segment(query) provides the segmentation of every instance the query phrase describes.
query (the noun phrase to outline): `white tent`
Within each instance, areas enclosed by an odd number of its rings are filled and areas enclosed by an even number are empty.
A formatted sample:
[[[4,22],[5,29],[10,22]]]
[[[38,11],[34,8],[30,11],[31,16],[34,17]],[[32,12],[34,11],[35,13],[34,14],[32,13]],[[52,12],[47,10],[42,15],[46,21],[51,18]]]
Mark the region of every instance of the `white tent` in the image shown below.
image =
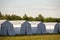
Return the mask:
[[[37,25],[41,22],[39,21],[29,21],[29,22],[31,25],[32,30],[31,28],[32,31],[32,34],[38,34],[36,33],[37,31]]]
[[[46,22],[44,23],[46,27],[46,33],[54,33],[54,29],[56,22]]]
[[[45,34],[46,33],[46,29],[44,24],[42,22],[38,24],[37,29],[37,34]]]
[[[1,34],[1,24],[7,20],[0,20],[0,36]]]
[[[57,23],[54,28],[54,33],[60,33],[60,27],[59,23]]]
[[[21,25],[20,35],[21,34],[32,34],[31,29],[31,23],[30,25],[27,21],[25,22]]]
[[[21,24],[22,24],[26,21],[24,20],[15,20],[11,21],[8,21],[12,23],[15,31],[15,34],[20,34]]]
[[[12,25],[9,21],[5,21],[5,22],[1,24],[1,35],[15,35],[15,30],[14,32],[13,23]]]

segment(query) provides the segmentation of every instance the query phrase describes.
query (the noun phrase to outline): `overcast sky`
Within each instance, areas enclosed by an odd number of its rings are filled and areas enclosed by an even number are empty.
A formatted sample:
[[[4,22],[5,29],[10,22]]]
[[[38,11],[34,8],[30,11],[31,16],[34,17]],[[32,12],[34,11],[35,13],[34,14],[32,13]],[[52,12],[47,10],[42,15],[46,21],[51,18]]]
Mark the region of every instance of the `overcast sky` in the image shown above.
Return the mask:
[[[23,16],[25,13],[29,16],[35,17],[39,15],[37,14],[41,14],[45,17],[53,17],[60,18],[60,0],[0,0],[0,12],[2,12],[2,14],[15,14],[21,16]]]

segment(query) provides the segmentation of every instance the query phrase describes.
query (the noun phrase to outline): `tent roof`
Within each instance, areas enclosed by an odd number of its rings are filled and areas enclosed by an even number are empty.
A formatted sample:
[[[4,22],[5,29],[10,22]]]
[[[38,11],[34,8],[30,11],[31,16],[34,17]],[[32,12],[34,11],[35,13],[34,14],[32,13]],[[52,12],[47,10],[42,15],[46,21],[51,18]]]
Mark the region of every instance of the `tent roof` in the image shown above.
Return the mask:
[[[58,22],[45,22],[47,23],[43,23],[46,25],[54,25]]]
[[[41,22],[39,21],[29,21],[29,23],[30,23],[32,27],[37,27],[37,25]]]
[[[19,20],[21,21],[17,20],[15,21],[8,21],[10,22],[14,25],[19,25],[25,22],[24,20]]]
[[[7,20],[0,20],[0,25],[4,22]]]
[[[32,25],[36,25],[40,23],[40,21],[30,21],[28,22]]]

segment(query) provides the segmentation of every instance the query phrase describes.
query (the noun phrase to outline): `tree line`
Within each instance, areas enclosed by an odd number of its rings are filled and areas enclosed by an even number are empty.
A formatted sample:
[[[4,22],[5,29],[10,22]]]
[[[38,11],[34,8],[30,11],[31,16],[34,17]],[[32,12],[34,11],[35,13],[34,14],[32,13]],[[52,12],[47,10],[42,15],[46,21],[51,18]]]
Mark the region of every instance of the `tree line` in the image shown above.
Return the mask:
[[[0,20],[5,20],[3,19],[10,20],[23,20],[32,21],[36,21],[49,22],[60,22],[60,18],[55,18],[49,17],[45,18],[40,14],[36,17],[34,18],[30,16],[28,17],[25,13],[23,17],[22,17],[15,15],[6,15],[8,14],[2,15],[1,11],[0,13]]]

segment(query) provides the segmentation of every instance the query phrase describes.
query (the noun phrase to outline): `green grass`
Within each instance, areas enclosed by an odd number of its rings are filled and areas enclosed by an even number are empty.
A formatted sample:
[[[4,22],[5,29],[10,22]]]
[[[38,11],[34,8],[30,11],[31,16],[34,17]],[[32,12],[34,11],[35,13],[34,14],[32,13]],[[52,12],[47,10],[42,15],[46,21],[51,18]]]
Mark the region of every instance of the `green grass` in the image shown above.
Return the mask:
[[[29,35],[25,36],[27,35],[21,36],[0,36],[0,40],[60,40],[60,34],[48,34],[46,35]]]

